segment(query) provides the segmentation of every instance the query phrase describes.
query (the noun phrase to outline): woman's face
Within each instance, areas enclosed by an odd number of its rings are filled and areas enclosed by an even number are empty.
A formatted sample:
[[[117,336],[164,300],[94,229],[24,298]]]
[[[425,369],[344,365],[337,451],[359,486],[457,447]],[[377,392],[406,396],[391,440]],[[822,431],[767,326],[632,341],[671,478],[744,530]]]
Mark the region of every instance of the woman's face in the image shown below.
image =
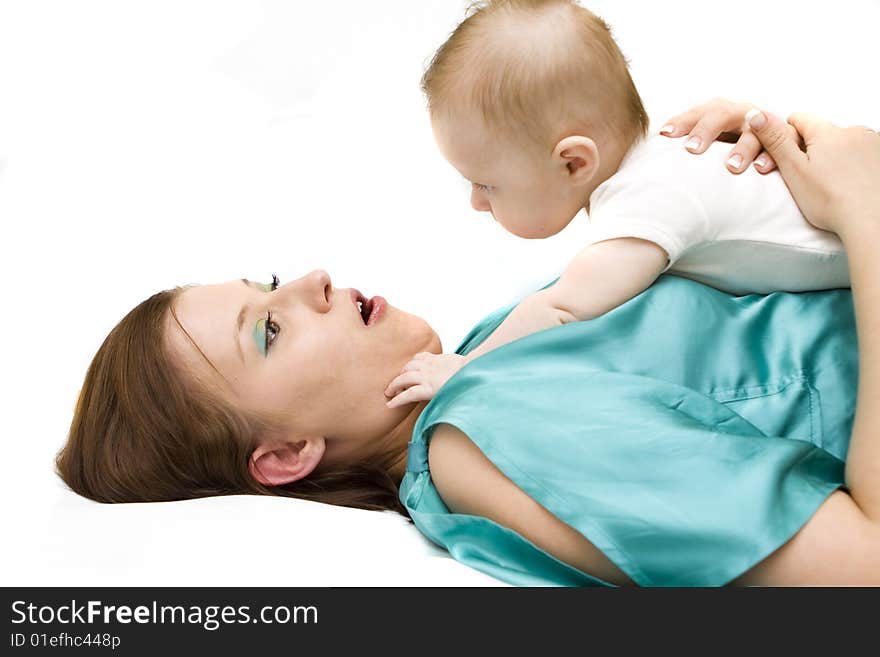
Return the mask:
[[[173,352],[183,359],[186,368],[202,380],[225,379],[233,401],[242,410],[270,417],[289,440],[321,436],[327,440],[326,456],[344,461],[363,457],[407,415],[408,409],[387,409],[384,388],[417,351],[441,351],[439,337],[424,320],[383,303],[378,297],[359,311],[357,290],[333,288],[328,274],[318,269],[297,280],[277,286],[237,280],[221,284],[186,288],[175,302],[176,321],[171,316],[165,325]]]

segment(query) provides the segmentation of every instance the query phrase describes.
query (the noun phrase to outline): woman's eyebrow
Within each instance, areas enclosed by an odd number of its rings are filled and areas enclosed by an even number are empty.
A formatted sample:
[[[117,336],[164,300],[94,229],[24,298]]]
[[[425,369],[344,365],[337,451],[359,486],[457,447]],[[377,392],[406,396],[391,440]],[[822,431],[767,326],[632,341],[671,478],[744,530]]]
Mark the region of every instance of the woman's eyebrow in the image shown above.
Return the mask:
[[[249,310],[249,305],[245,304],[241,309],[238,315],[236,326],[236,330],[233,337],[238,354],[241,362],[244,364],[244,356],[240,339],[245,318]]]

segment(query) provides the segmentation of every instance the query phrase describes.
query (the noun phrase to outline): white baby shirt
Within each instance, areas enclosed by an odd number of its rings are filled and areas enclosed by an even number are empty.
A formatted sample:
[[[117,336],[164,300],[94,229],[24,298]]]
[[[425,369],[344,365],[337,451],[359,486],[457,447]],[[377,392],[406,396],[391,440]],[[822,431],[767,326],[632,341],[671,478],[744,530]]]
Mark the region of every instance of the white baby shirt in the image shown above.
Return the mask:
[[[589,244],[620,237],[636,237],[656,243],[669,254],[668,271],[734,294],[816,290],[850,287],[848,265],[842,243],[835,234],[815,228],[805,220],[777,170],[763,176],[751,167],[739,175],[730,174],[725,165],[732,144],[714,142],[702,156],[685,151],[684,138],[674,139],[654,135],[636,144],[625,157],[617,172],[595,189],[589,200]]]

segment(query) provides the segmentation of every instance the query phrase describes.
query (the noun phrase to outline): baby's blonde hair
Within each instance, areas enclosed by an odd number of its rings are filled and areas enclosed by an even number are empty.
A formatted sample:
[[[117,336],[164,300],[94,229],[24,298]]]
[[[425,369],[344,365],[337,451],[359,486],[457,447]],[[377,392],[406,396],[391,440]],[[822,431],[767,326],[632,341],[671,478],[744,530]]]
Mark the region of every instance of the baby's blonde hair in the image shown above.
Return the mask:
[[[464,20],[437,51],[421,80],[431,116],[475,109],[489,128],[527,135],[532,143],[546,148],[568,134],[599,131],[608,137],[631,142],[648,131],[648,117],[628,70],[627,62],[616,44],[606,23],[575,0],[488,0],[471,4]]]

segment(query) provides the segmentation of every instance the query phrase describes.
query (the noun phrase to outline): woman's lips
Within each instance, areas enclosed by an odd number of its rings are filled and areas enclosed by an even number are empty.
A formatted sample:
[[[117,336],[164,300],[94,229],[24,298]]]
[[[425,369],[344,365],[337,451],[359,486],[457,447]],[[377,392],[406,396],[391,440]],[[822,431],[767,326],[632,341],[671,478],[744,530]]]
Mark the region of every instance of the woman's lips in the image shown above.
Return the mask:
[[[387,302],[382,296],[376,296],[368,299],[359,291],[352,288],[350,291],[351,298],[356,310],[365,326],[369,327],[377,322],[384,312],[387,306]]]
[[[384,312],[387,306],[387,302],[382,296],[373,296],[368,302],[370,309],[370,313],[366,323],[368,327],[376,323],[380,318]]]

